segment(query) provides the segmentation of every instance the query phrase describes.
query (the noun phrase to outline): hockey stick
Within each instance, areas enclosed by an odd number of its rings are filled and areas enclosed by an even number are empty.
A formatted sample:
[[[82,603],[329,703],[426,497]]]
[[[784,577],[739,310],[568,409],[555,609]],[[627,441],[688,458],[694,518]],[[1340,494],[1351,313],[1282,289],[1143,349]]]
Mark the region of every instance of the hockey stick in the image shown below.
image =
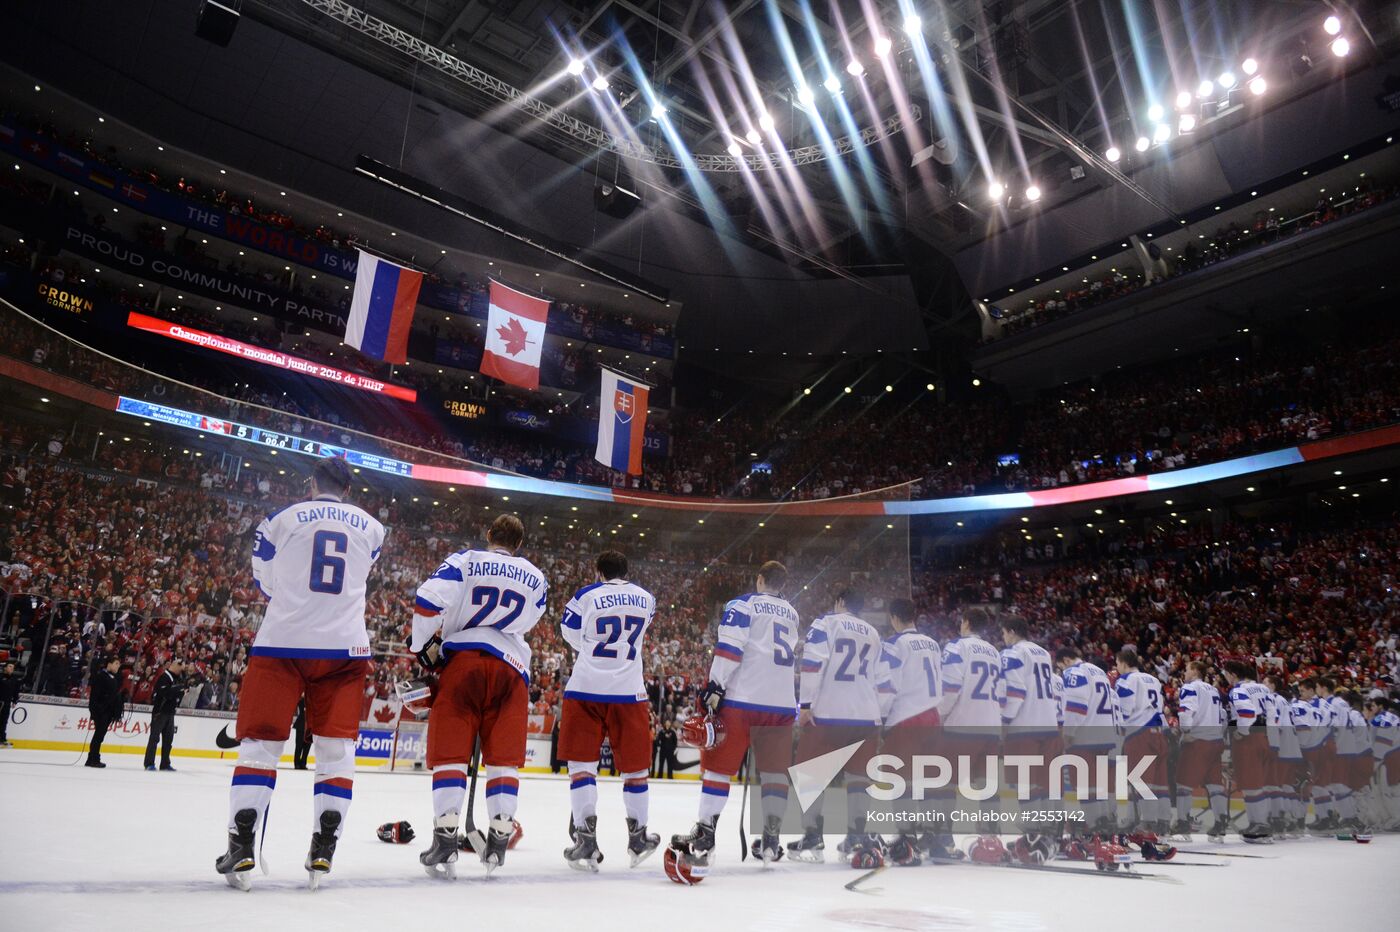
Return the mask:
[[[738,827],[741,844],[741,862],[746,861],[749,854],[749,844],[746,833],[745,826],[746,810],[749,793],[747,781],[742,795],[741,806],[738,823]],[[753,763],[753,754],[748,750],[745,757],[745,769],[749,779],[752,780],[753,774],[750,768]]]
[[[475,853],[482,854],[485,850],[485,840],[484,833],[476,829],[473,816],[477,781],[481,767],[480,752],[480,741],[479,736],[472,754],[471,774],[468,789],[467,805],[464,823],[464,837]]]
[[[844,888],[849,891],[870,894],[877,894],[884,889],[881,887],[875,887],[867,889],[858,889],[859,885],[886,870],[889,865],[882,865],[862,874],[853,880],[844,885]]]

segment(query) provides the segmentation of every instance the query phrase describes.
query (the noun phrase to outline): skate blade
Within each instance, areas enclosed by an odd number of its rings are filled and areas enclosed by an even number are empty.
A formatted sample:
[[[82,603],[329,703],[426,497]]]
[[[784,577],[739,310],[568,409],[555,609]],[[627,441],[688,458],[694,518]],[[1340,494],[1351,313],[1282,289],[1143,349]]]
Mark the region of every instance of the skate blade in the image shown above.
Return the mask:
[[[315,869],[308,869],[308,889],[314,892],[318,889],[322,879],[325,875],[326,871]]]
[[[494,857],[487,857],[482,859],[482,862],[486,872],[487,876],[489,876],[497,869],[501,866],[501,862]]]
[[[823,851],[816,851],[814,852],[803,852],[791,854],[792,860],[807,863],[820,864],[825,862],[825,856]]]
[[[235,872],[223,875],[228,885],[232,888],[245,892],[250,892],[252,885],[251,870],[247,871]]]
[[[424,865],[425,872],[430,878],[444,880],[455,880],[456,876],[455,863],[448,862],[432,865]]]
[[[568,860],[567,862],[570,868],[581,872],[598,873],[598,862],[591,859],[580,859],[576,860]]]
[[[640,853],[633,852],[629,851],[630,863],[630,868],[635,868],[649,858],[659,846],[652,846]]]

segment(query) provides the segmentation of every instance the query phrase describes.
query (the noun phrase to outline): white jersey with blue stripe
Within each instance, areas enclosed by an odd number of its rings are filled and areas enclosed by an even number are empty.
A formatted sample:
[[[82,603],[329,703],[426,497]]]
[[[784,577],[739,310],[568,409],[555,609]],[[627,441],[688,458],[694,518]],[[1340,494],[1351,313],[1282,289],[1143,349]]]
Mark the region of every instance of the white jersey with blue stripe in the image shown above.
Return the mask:
[[[946,728],[999,728],[1001,724],[1001,692],[999,686],[1001,663],[1000,653],[986,641],[975,636],[966,636],[955,639],[944,646],[941,662],[943,694],[939,709],[943,724]]]
[[[466,550],[451,554],[417,590],[411,650],[420,650],[437,630],[441,632],[444,652],[479,650],[498,657],[514,668],[528,683],[531,652],[524,635],[540,621],[546,605],[548,584],[540,570],[526,559],[502,550]]]
[[[1163,691],[1160,681],[1153,675],[1138,670],[1134,670],[1120,675],[1116,681],[1117,717],[1125,735],[1131,735],[1144,729],[1163,726]]]
[[[1400,717],[1388,710],[1379,713],[1370,720],[1373,757],[1379,762],[1400,751]]]
[[[878,690],[884,647],[877,628],[848,612],[822,616],[813,622],[804,641],[799,691],[801,708],[810,709],[815,723],[838,725],[879,725],[881,712]]]
[[[769,593],[751,593],[732,600],[726,605],[719,626],[710,679],[726,689],[723,706],[759,711],[792,714],[796,712],[795,648],[798,642],[800,623],[799,615],[787,601]]]
[[[566,606],[561,625],[563,637],[578,653],[563,696],[567,699],[609,703],[634,703],[647,701],[643,670],[643,640],[655,612],[655,597],[642,587],[622,579],[615,579],[581,588]]]
[[[1318,706],[1312,700],[1294,699],[1291,704],[1293,729],[1302,750],[1314,749],[1328,737],[1322,713]]]
[[[1055,688],[1055,677],[1050,652],[1028,640],[1022,640],[1002,650],[1000,657],[1003,687],[1002,702],[1002,723],[1018,729],[1022,734],[1057,732],[1060,722],[1060,691]]]
[[[1337,752],[1339,756],[1354,757],[1365,755],[1370,756],[1372,752],[1371,740],[1367,721],[1361,712],[1348,706],[1346,719],[1337,739]]]
[[[1199,740],[1215,741],[1223,739],[1225,719],[1224,708],[1219,690],[1202,679],[1183,683],[1178,691],[1178,718],[1182,739],[1186,741]]]
[[[1238,733],[1242,735],[1248,735],[1256,724],[1267,727],[1267,709],[1271,693],[1266,686],[1252,680],[1241,680],[1231,687],[1228,697]]]
[[[882,717],[886,726],[893,726],[938,707],[942,695],[941,680],[941,650],[939,644],[932,638],[913,630],[908,630],[886,639],[882,660],[886,672],[880,677]]]
[[[1081,660],[1065,668],[1062,675],[1064,700],[1064,723],[1068,742],[1071,746],[1088,747],[1112,747],[1116,723],[1113,689],[1105,672],[1095,664]]]
[[[368,574],[379,556],[386,535],[382,524],[363,510],[328,494],[312,500],[291,505],[264,518],[257,529],[252,555],[252,573],[259,590],[270,600],[250,653],[255,656],[295,658],[370,658],[371,652],[364,618]]]

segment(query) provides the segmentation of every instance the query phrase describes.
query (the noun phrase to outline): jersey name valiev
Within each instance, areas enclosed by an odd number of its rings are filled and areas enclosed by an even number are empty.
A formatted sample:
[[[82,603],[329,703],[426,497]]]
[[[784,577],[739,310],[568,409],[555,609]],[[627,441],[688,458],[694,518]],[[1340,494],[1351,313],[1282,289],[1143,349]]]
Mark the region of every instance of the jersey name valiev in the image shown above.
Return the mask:
[[[1202,680],[1182,683],[1178,691],[1178,719],[1183,741],[1197,740],[1217,741],[1223,739],[1225,719],[1223,702],[1218,688]]]
[[[643,670],[643,639],[655,613],[655,599],[646,589],[625,580],[616,579],[579,589],[566,607],[560,627],[564,638],[578,653],[563,696],[567,699],[612,703],[633,703],[647,701]]]
[[[809,629],[804,643],[799,694],[801,707],[810,710],[817,724],[875,725],[881,723],[878,683],[884,646],[876,627],[849,613],[837,613],[818,618]]]
[[[794,664],[800,626],[799,616],[790,604],[776,595],[765,593],[752,593],[731,600],[726,606],[720,622],[709,678],[726,689],[723,706],[784,714],[796,714]]]
[[[1116,724],[1113,688],[1105,672],[1095,664],[1080,660],[1065,668],[1062,675],[1064,694],[1064,721],[1067,743],[1075,747],[1096,748],[1112,747],[1116,740]]]
[[[886,669],[880,679],[883,719],[886,726],[893,726],[938,707],[942,696],[941,651],[939,644],[932,638],[910,629],[886,639],[882,660]]]
[[[964,636],[949,642],[943,649],[941,667],[943,697],[940,704],[940,713],[944,727],[952,729],[1000,728],[1001,722],[1001,691],[999,685],[1001,666],[1000,653],[986,641],[974,636]]]
[[[1001,651],[1002,699],[1002,722],[1024,734],[1057,732],[1060,722],[1060,690],[1056,690],[1052,658],[1048,651],[1028,640],[1022,640]]]
[[[251,650],[252,655],[293,658],[370,658],[370,647],[364,619],[367,577],[383,546],[385,530],[381,523],[363,510],[331,496],[319,496],[314,500],[291,505],[266,517],[258,527],[252,553],[252,571],[256,585],[270,600]]]
[[[504,660],[528,682],[531,651],[524,637],[541,619],[546,605],[548,584],[540,570],[525,558],[497,550],[486,551],[467,549],[450,555],[417,590],[412,647],[417,652],[440,626],[444,653],[466,650],[479,650]]]

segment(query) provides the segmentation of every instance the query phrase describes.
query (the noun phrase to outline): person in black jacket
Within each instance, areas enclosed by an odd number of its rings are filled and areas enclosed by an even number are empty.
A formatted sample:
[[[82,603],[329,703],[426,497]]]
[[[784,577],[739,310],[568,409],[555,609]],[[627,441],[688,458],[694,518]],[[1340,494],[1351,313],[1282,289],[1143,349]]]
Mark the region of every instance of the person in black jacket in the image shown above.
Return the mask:
[[[657,774],[658,778],[673,779],[676,762],[676,753],[678,746],[678,739],[673,720],[667,719],[662,728],[658,733],[656,741],[659,753],[658,770]]]
[[[306,726],[306,703],[304,695],[297,707],[293,725],[295,737],[294,742],[294,769],[307,771],[309,755],[313,738]]]
[[[13,705],[18,703],[22,685],[22,676],[16,672],[15,662],[5,662],[3,675],[0,675],[0,747],[6,747],[11,746],[7,736],[7,728]]]
[[[95,728],[85,766],[99,768],[107,766],[100,759],[101,745],[112,722],[123,716],[125,703],[120,684],[119,672],[121,662],[119,656],[113,655],[108,658],[104,667],[93,674],[90,686],[89,712]]]
[[[175,715],[182,699],[185,688],[180,679],[183,669],[182,664],[177,658],[170,662],[157,680],[152,699],[152,708],[150,728],[144,763],[146,771],[155,771],[155,755],[157,744],[161,743],[161,771],[174,771],[170,758],[175,730]]]

